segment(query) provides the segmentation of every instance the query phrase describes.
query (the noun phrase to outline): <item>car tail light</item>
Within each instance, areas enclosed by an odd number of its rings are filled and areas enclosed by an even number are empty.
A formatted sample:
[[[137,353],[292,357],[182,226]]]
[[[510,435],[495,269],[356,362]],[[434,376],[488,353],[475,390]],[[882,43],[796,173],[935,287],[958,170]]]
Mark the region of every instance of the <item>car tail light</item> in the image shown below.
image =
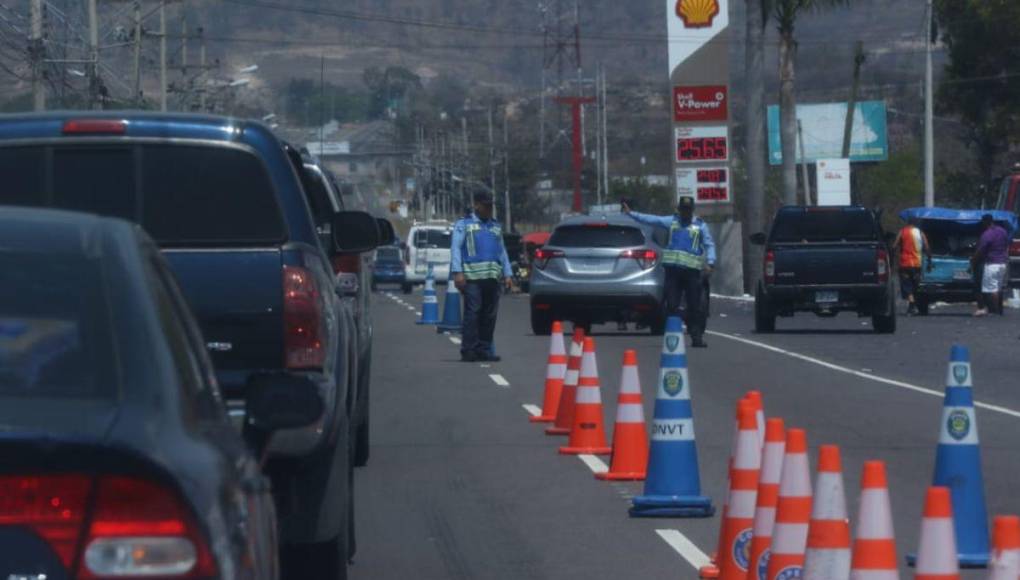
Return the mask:
[[[772,251],[767,251],[765,255],[764,264],[764,276],[766,284],[773,284],[775,281],[775,253]]]
[[[52,548],[71,576],[85,580],[150,577],[192,579],[205,579],[216,576],[216,566],[208,546],[190,513],[174,492],[160,485],[137,478],[118,476],[102,476],[97,479],[84,475],[0,476],[0,526],[18,526],[32,530]],[[72,568],[77,562],[78,574],[74,576]]]
[[[127,122],[123,120],[93,119],[81,119],[79,120],[69,120],[64,123],[62,131],[64,135],[122,135],[126,133],[127,127]]]
[[[880,282],[888,282],[889,270],[888,255],[887,251],[883,249],[879,249],[877,252],[877,259],[876,268],[878,280]]]
[[[362,269],[362,256],[359,254],[343,254],[332,257],[332,263],[334,274],[347,273],[359,274]]]
[[[1020,257],[1020,240],[1012,240],[1009,249],[1009,256],[1016,256]]]
[[[284,335],[285,364],[287,369],[318,369],[323,367],[325,360],[325,349],[320,322],[322,318],[322,297],[311,272],[304,268],[284,265],[283,274],[284,308]]]
[[[542,248],[536,249],[534,261],[535,265],[538,269],[545,269],[551,259],[563,257],[564,253],[559,250],[553,250]]]
[[[650,249],[642,249],[640,250],[626,250],[621,253],[621,258],[635,259],[643,269],[649,269],[655,266],[658,256],[657,251]]]

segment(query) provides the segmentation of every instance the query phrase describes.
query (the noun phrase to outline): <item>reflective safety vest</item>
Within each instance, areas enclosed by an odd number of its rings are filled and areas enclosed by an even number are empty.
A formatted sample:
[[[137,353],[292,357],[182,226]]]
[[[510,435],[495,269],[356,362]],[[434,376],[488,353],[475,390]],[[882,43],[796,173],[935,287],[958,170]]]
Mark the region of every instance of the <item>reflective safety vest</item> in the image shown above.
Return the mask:
[[[494,221],[483,222],[476,217],[462,219],[460,224],[464,229],[466,250],[463,255],[463,272],[466,279],[471,280],[500,279],[503,274],[503,266],[502,257],[504,250],[501,227],[499,223]]]
[[[901,243],[900,248],[899,264],[901,268],[921,268],[922,264],[923,243],[923,235],[920,229],[914,226],[908,225],[901,229],[900,234],[900,239]]]
[[[681,225],[679,218],[675,218],[670,228],[670,240],[669,247],[663,253],[663,265],[669,267],[683,267],[698,270],[703,269],[706,261],[702,229],[707,226],[700,220],[695,218],[687,227]]]

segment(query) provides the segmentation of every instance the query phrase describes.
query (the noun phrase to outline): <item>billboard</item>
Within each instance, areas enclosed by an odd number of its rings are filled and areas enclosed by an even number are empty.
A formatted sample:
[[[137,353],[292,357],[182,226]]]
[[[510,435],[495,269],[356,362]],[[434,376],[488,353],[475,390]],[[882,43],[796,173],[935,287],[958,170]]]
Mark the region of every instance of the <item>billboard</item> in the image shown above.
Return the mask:
[[[848,103],[828,103],[823,104],[805,104],[797,106],[797,117],[802,123],[806,162],[813,163],[822,159],[842,158],[842,144]],[[888,146],[886,106],[884,101],[864,101],[856,104],[849,159],[854,162],[867,162],[884,161],[888,159]],[[782,160],[779,105],[768,106],[768,130],[769,160],[772,165],[780,165]]]
[[[707,86],[676,86],[673,90],[674,119],[676,122],[697,121],[728,121],[728,87],[724,85],[709,85]]]

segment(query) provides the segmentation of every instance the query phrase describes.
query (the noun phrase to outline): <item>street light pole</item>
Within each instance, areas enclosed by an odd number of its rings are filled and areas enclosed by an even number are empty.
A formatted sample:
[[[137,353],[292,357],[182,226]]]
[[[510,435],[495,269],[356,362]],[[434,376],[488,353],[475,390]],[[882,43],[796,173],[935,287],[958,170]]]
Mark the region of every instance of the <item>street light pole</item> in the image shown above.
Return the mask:
[[[160,110],[166,112],[168,109],[167,88],[168,90],[167,77],[167,40],[166,17],[166,0],[160,0],[160,4],[159,8],[160,14],[160,84],[161,88],[160,105]]]
[[[925,207],[934,207],[934,155],[933,90],[933,72],[932,53],[933,49],[932,36],[933,12],[933,0],[926,0],[926,26],[925,33],[926,55],[925,82],[925,124],[924,147],[924,163]]]

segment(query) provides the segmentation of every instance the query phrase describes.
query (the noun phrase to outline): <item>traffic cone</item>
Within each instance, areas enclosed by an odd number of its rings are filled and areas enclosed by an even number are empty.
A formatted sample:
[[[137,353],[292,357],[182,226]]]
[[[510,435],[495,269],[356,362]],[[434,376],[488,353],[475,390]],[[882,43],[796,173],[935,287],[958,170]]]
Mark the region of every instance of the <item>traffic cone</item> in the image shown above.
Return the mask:
[[[971,368],[968,348],[954,344],[951,350],[937,452],[933,485],[950,487],[954,509],[955,532],[960,566],[965,568],[986,567],[990,558],[990,543],[977,424],[973,405]],[[914,558],[908,556],[908,561],[912,563]]]
[[[428,267],[423,295],[422,316],[416,323],[419,325],[435,325],[439,323],[438,301],[435,289],[435,284],[432,264],[431,263]]]
[[[710,498],[701,495],[690,386],[685,351],[683,323],[679,317],[670,317],[666,324],[653,422],[649,460],[644,495],[634,498],[630,510],[631,517],[710,517],[715,511]]]
[[[705,580],[719,578],[721,574],[721,569],[718,555],[726,549],[726,525],[729,501],[729,492],[731,484],[734,459],[737,447],[740,428],[740,412],[741,404],[748,400],[749,394],[745,394],[743,398],[736,403],[734,421],[734,427],[727,466],[726,494],[722,503],[719,531],[717,536],[716,549],[710,557],[710,563],[699,568],[699,578]]]
[[[851,541],[839,447],[832,445],[823,445],[819,451],[819,461],[812,512],[808,535],[803,578],[807,580],[849,580],[851,564]]]
[[[786,432],[784,420],[777,418],[767,419],[765,442],[762,457],[762,464],[756,501],[756,506],[749,561],[750,565],[746,580],[766,580],[769,554],[777,507],[782,468],[786,445]]]
[[[560,398],[557,408],[556,418],[553,426],[545,430],[546,435],[569,435],[573,425],[576,393],[579,377],[585,334],[582,328],[575,328],[568,359],[568,363]]]
[[[648,437],[645,423],[636,351],[626,350],[624,356],[616,418],[613,434],[613,448],[610,468],[608,472],[595,474],[596,478],[602,480],[645,480],[648,458]]]
[[[585,337],[580,375],[575,397],[574,420],[569,439],[568,445],[559,448],[559,453],[575,455],[582,454],[609,454],[613,450],[606,444],[603,409],[598,374],[594,338]]]
[[[1017,580],[1020,576],[1020,517],[1014,516],[996,516],[993,525],[993,552],[988,580]]]
[[[754,406],[756,413],[756,420],[758,425],[759,445],[763,447],[765,443],[766,425],[767,424],[764,412],[763,397],[761,392],[757,390],[751,390],[744,396],[751,401]]]
[[[767,580],[790,580],[802,577],[812,502],[812,492],[805,430],[799,429],[788,429],[786,447],[782,470],[778,503],[768,566]]]
[[[722,523],[723,535],[723,542],[717,555],[720,572],[719,577],[723,580],[744,580],[750,563],[750,548],[761,464],[761,449],[758,433],[755,404],[749,399],[745,398],[738,403],[739,424],[733,464],[730,475],[728,508]]]
[[[850,580],[899,580],[896,548],[885,463],[881,461],[868,461],[863,465],[859,506],[855,539],[853,544]]]
[[[437,327],[437,333],[448,332],[461,332],[462,328],[462,314],[461,295],[456,285],[452,281],[447,283],[443,309],[443,316],[442,320]]]
[[[951,491],[948,487],[934,486],[928,489],[925,500],[919,547],[917,555],[915,580],[960,580],[954,529]]]
[[[543,409],[541,414],[530,418],[530,422],[542,422],[549,423],[555,421],[563,387],[567,364],[567,356],[565,350],[562,323],[556,320],[552,326],[546,376]]]

